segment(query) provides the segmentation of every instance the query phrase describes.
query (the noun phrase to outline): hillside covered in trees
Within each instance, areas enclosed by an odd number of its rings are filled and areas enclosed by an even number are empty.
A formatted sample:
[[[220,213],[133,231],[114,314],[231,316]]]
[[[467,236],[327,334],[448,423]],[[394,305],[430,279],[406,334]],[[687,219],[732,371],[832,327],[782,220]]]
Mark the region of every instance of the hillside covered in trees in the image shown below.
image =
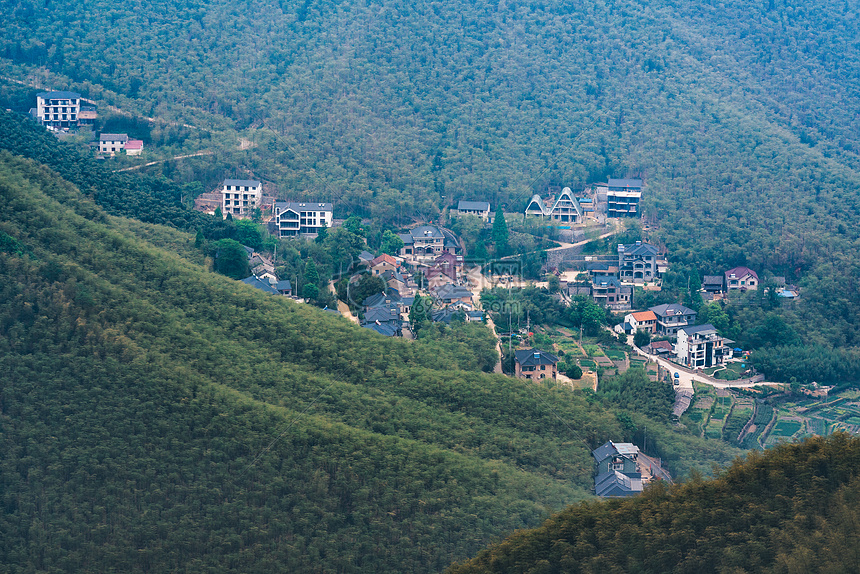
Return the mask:
[[[765,573],[854,572],[860,562],[858,516],[860,440],[839,433],[827,439],[816,438],[797,445],[782,445],[763,454],[752,452],[712,480],[693,480],[677,488],[658,484],[637,498],[620,501],[593,502],[576,505],[551,518],[540,528],[519,533],[468,562],[449,569],[449,574],[520,573],[657,573],[761,572]]]
[[[230,571],[436,571],[514,530],[536,525],[552,511],[590,496],[591,460],[589,449],[611,438],[632,436],[631,420],[648,426],[653,445],[679,475],[729,461],[739,451],[692,437],[645,415],[617,416],[608,402],[480,371],[464,347],[386,339],[313,307],[266,294],[212,272],[191,233],[110,215],[46,166],[2,151],[0,155],[0,195],[6,207],[0,216],[0,418],[0,562],[11,571],[125,571],[217,568]]]

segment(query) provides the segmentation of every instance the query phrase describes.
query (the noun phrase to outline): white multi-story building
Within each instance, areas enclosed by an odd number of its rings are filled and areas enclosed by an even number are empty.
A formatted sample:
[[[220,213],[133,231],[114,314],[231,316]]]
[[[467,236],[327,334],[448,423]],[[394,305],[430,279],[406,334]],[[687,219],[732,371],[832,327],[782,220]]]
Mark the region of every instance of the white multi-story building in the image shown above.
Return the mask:
[[[317,234],[322,227],[330,228],[332,224],[333,207],[331,203],[309,202],[274,202],[273,220],[279,237],[288,237],[306,234]]]
[[[723,364],[725,356],[730,354],[731,350],[725,343],[729,341],[718,335],[717,330],[710,324],[682,328],[677,331],[677,342],[675,346],[676,356],[682,364],[695,369],[707,368]]]
[[[261,182],[254,180],[238,180],[228,179],[223,182],[222,193],[223,198],[222,207],[225,218],[228,213],[235,215],[247,215],[260,206],[262,195],[262,186]]]
[[[79,115],[81,108],[81,95],[75,92],[61,91],[37,93],[37,107],[30,110],[35,119],[48,128],[56,130],[76,130],[79,124]]]

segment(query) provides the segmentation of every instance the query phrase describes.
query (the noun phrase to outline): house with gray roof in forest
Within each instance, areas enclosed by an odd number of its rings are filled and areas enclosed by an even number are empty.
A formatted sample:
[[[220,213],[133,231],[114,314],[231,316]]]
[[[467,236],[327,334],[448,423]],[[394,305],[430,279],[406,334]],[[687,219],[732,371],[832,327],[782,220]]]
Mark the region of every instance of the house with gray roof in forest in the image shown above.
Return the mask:
[[[558,358],[548,352],[533,348],[531,349],[521,350],[515,351],[514,361],[515,363],[515,377],[531,380],[538,380],[546,378],[556,379]]]
[[[616,443],[609,441],[592,452],[595,461],[595,495],[603,497],[620,497],[633,496],[643,491],[642,476],[639,467],[639,450],[637,446],[631,443]]]
[[[462,200],[458,202],[457,211],[459,215],[473,215],[479,217],[485,221],[489,220],[491,211],[489,202],[481,201],[468,201]]]

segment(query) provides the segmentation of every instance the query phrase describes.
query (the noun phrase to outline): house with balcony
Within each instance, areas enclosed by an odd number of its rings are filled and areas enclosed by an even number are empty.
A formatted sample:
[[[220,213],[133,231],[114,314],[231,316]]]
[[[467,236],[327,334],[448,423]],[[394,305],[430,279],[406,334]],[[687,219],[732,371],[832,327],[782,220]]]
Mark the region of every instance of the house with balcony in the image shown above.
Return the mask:
[[[703,369],[723,364],[726,357],[730,357],[732,351],[729,340],[720,336],[715,328],[710,324],[684,327],[678,330],[675,350],[678,360],[686,366],[695,369]]]
[[[558,358],[551,354],[541,350],[536,349],[516,350],[514,359],[515,365],[515,377],[530,380],[539,380],[547,378],[556,379]]]
[[[619,276],[621,281],[627,283],[642,284],[657,280],[660,274],[658,268],[658,249],[652,245],[637,240],[634,244],[618,244],[617,248],[618,256]]]
[[[607,217],[639,217],[639,205],[642,193],[642,181],[639,179],[609,179],[606,194],[606,213]]]
[[[436,258],[446,252],[455,255],[460,254],[462,250],[458,239],[451,231],[431,225],[422,225],[399,235],[404,244],[400,251],[400,256],[416,259]]]
[[[614,311],[629,310],[632,308],[633,288],[629,286],[623,286],[615,276],[595,276],[592,280],[590,288],[590,296],[597,304],[608,308]]]
[[[36,101],[36,108],[30,109],[30,113],[33,118],[47,128],[56,131],[76,131],[80,124],[80,115],[82,104],[88,104],[78,93],[66,91],[52,91],[37,94]]]
[[[639,465],[639,448],[631,443],[616,443],[609,441],[592,452],[595,461],[595,495],[603,497],[621,497],[632,496],[642,492],[643,488],[642,476]]]
[[[333,207],[331,203],[310,202],[289,202],[275,201],[273,209],[273,216],[274,226],[279,237],[291,237],[317,234],[322,227],[330,228],[332,224],[333,212]]]
[[[259,207],[262,194],[262,186],[261,182],[254,180],[248,180],[226,179],[222,185],[222,210],[225,217],[229,213],[237,216],[250,215],[254,209]]]
[[[726,292],[733,290],[739,290],[743,291],[750,290],[757,290],[760,281],[756,272],[746,267],[736,267],[725,272],[724,276],[725,280],[724,286]]]
[[[651,307],[649,310],[655,314],[657,319],[656,334],[666,336],[675,336],[679,329],[692,325],[695,321],[698,313],[678,303],[673,303]]]

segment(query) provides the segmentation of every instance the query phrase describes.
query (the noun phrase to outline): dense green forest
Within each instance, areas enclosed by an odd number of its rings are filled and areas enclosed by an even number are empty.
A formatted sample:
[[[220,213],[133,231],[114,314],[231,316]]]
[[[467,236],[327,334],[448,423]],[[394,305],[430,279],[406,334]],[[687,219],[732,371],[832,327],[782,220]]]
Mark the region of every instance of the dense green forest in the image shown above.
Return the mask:
[[[383,338],[315,308],[265,294],[208,270],[192,233],[110,215],[55,172],[35,162],[0,151],[0,194],[7,208],[0,217],[0,360],[4,366],[0,396],[0,562],[11,571],[222,569],[234,571],[435,571],[516,529],[533,526],[567,504],[590,497],[591,463],[589,449],[611,438],[632,437],[635,423],[663,433],[653,446],[679,475],[729,462],[738,451],[720,443],[700,440],[654,419],[615,415],[612,405],[590,397],[481,372],[479,357],[466,346],[432,336],[414,342]]]
[[[796,445],[782,445],[763,454],[751,453],[711,480],[694,480],[675,488],[658,483],[636,499],[575,505],[551,518],[540,528],[520,533],[478,555],[474,560],[449,569],[450,574],[507,573],[655,573],[762,572],[767,573],[854,572],[860,562],[858,516],[860,440],[839,433],[827,439],[818,438]]]

